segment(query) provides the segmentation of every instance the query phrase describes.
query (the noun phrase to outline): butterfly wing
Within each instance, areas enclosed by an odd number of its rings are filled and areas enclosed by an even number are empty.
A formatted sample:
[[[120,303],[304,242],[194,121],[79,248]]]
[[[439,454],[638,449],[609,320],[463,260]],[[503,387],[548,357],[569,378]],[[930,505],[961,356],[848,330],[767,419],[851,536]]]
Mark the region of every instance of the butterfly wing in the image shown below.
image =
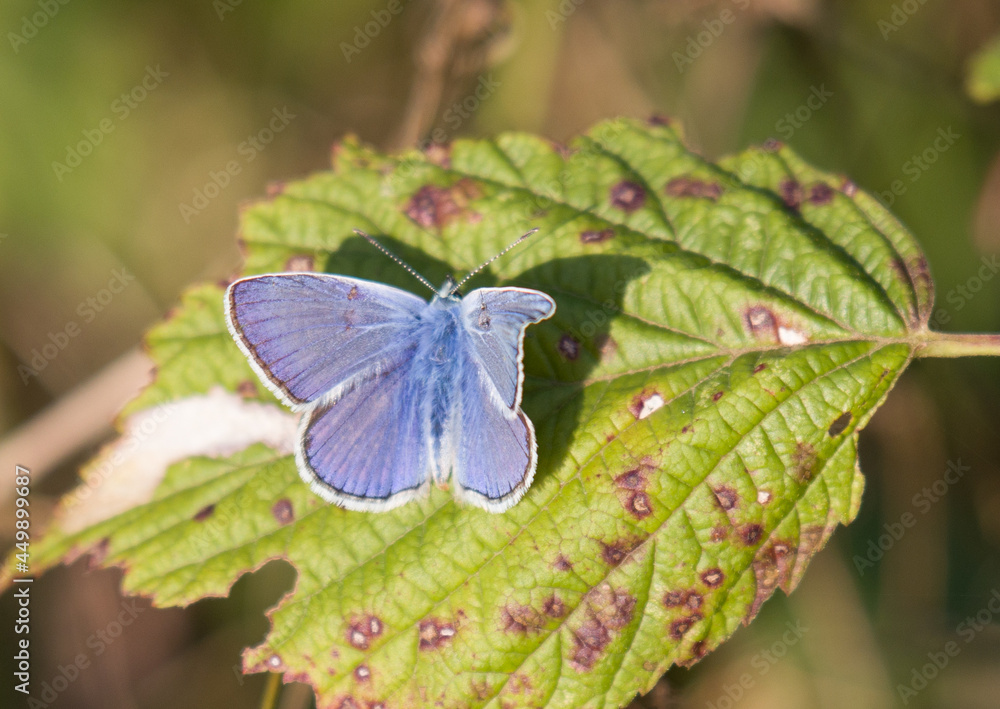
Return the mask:
[[[260,378],[292,410],[304,410],[324,396],[334,397],[337,388],[399,364],[408,344],[406,339],[426,302],[411,293],[367,280],[317,273],[288,273],[249,277],[234,282],[226,292],[226,316],[230,332]]]
[[[549,318],[555,312],[555,303],[548,295],[534,290],[519,288],[485,288],[472,291],[461,300],[461,318],[469,335],[472,349],[479,366],[495,387],[497,393],[507,407],[517,408],[520,398],[522,346],[524,331],[528,325]]]
[[[550,297],[537,291],[513,288],[489,288],[473,291],[462,300],[463,346],[459,346],[458,391],[455,401],[456,420],[452,428],[455,484],[460,499],[493,512],[502,512],[517,502],[531,484],[537,463],[536,442],[532,423],[519,408],[523,375],[522,363],[524,331],[529,324],[546,319],[554,313],[555,305]]]
[[[429,484],[427,395],[425,381],[413,375],[413,355],[417,347],[413,344],[395,366],[342,391],[335,400],[322,402],[303,416],[296,452],[296,460],[300,474],[316,493],[325,499],[352,510],[383,511],[395,507],[423,494]]]

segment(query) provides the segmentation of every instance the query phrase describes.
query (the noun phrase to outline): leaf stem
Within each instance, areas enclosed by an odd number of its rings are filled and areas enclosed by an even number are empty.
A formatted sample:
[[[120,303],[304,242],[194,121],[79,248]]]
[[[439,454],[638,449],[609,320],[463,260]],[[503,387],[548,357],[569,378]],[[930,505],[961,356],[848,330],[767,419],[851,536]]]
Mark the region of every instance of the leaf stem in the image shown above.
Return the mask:
[[[915,353],[916,357],[925,358],[951,358],[971,356],[1000,356],[1000,334],[961,334],[926,332]]]
[[[260,705],[261,709],[275,709],[282,685],[281,681],[282,677],[281,673],[269,673]]]

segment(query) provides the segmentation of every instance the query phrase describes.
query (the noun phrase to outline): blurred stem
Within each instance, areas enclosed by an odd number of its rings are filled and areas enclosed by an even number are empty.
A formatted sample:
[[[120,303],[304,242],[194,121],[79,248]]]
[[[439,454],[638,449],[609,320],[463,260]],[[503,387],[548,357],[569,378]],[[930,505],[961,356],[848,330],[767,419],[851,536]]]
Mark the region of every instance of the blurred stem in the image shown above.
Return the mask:
[[[457,29],[461,6],[457,0],[440,0],[433,5],[428,28],[418,46],[416,54],[416,71],[402,121],[390,147],[401,148],[414,146],[434,120],[443,94],[449,63],[455,48]]]
[[[971,356],[1000,356],[1000,335],[994,334],[951,334],[928,332],[916,352],[916,357],[927,358],[951,358]]]
[[[269,673],[263,696],[260,705],[261,709],[276,709],[282,684],[281,681],[282,675],[279,673]]]

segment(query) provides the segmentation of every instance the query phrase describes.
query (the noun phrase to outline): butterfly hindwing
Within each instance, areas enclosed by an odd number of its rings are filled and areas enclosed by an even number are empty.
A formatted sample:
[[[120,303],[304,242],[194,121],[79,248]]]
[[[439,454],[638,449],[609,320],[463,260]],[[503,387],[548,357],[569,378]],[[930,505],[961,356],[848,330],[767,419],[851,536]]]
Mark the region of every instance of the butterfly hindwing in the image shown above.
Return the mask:
[[[405,339],[426,303],[415,295],[386,285],[361,279],[314,273],[288,273],[249,277],[234,282],[226,292],[227,323],[234,338],[263,382],[290,407],[300,410],[355,378],[368,376],[396,361],[407,344]]]
[[[393,508],[421,494],[427,486],[429,465],[425,381],[413,375],[415,347],[411,347],[394,367],[345,390],[333,401],[326,400],[306,413],[301,423],[296,458],[300,474],[316,493],[328,500],[353,510],[384,510]]]

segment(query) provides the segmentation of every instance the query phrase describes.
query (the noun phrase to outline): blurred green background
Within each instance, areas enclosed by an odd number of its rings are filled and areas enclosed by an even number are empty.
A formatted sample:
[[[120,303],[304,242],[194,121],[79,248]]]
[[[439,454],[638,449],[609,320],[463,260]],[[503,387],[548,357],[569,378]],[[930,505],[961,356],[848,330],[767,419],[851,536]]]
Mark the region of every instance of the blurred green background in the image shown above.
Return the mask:
[[[240,204],[265,195],[269,185],[326,168],[332,143],[349,132],[382,149],[518,128],[565,141],[603,117],[666,114],[682,121],[690,143],[711,158],[772,138],[786,141],[818,167],[844,173],[892,207],[925,247],[938,288],[937,329],[1000,332],[1000,111],[1000,104],[977,104],[964,93],[968,59],[1000,32],[1000,4],[994,0],[835,2],[816,0],[583,0],[502,2],[489,0],[159,1],[10,0],[0,11],[0,294],[0,439],[1,463],[12,477],[14,462],[33,467],[32,520],[36,531],[83,461],[112,436],[109,413],[137,383],[127,362],[145,330],[168,311],[191,282],[228,278],[239,266],[237,231]],[[861,437],[861,463],[869,481],[859,519],[816,559],[796,593],[771,600],[755,623],[693,669],[675,669],[635,707],[1000,707],[1000,614],[987,609],[993,593],[1000,600],[1000,362],[993,359],[917,362]],[[46,707],[258,707],[266,678],[238,674],[240,648],[263,639],[266,610],[295,582],[292,567],[277,562],[237,583],[230,600],[205,600],[188,609],[155,610],[119,597],[117,571],[91,572],[83,560],[35,581],[32,604],[33,687],[39,692],[82,652],[90,662]],[[12,688],[14,599],[1,597],[3,706],[28,706]],[[879,555],[872,546],[908,512],[918,521]],[[283,707],[310,707],[310,692],[290,684],[280,697]],[[13,508],[5,495],[0,538],[12,542]],[[130,622],[111,643],[101,639],[125,607]],[[940,670],[924,670],[951,642],[959,649]],[[969,467],[955,484],[942,483],[949,462]],[[128,283],[116,294],[102,295],[115,277]]]

